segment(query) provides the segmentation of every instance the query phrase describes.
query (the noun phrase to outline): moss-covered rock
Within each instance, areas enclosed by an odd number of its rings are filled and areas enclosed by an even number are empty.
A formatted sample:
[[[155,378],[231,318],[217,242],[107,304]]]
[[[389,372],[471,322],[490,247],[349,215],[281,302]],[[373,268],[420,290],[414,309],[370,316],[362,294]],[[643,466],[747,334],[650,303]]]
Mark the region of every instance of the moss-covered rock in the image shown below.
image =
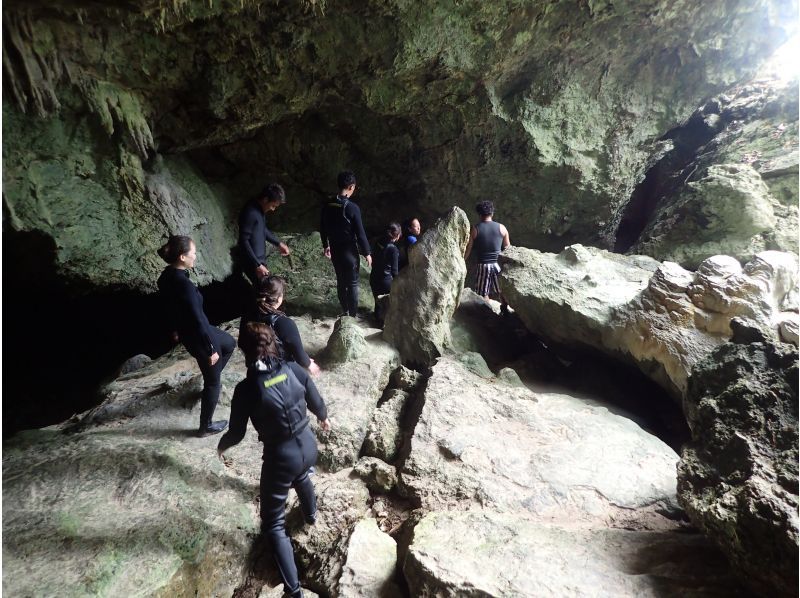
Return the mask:
[[[318,200],[333,192],[336,172],[350,166],[358,172],[363,213],[369,228],[377,233],[387,222],[416,214],[429,223],[455,204],[467,209],[480,197],[498,197],[498,218],[508,225],[516,242],[555,251],[570,242],[610,244],[625,201],[645,170],[661,136],[691,115],[697,104],[746,77],[789,33],[793,4],[787,0],[737,1],[723,5],[658,0],[599,3],[479,2],[348,2],[326,11],[324,2],[264,3],[232,0],[73,5],[65,0],[43,6],[18,1],[4,4],[6,82],[10,92],[4,98],[4,203],[13,229],[40,231],[54,240],[58,271],[65,279],[151,290],[156,261],[151,253],[167,230],[199,235],[203,280],[225,278],[235,210],[270,178],[285,184],[291,200],[272,223],[285,230],[310,230],[316,226]],[[164,156],[165,179],[173,179],[169,194],[152,191],[148,174],[156,155]]]

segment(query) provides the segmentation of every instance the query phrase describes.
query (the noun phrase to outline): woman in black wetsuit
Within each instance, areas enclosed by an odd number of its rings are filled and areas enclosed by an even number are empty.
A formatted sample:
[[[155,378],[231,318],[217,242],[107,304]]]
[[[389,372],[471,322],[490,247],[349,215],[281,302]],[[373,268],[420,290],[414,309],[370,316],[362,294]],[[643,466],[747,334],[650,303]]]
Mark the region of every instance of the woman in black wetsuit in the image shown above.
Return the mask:
[[[290,488],[295,488],[306,523],[313,524],[316,520],[316,497],[310,475],[317,458],[317,446],[315,437],[309,426],[308,409],[318,418],[322,430],[329,431],[331,426],[324,402],[308,373],[296,363],[283,361],[280,357],[275,334],[267,324],[252,322],[245,326],[239,341],[248,366],[246,378],[236,386],[232,400],[230,429],[220,440],[217,449],[221,460],[225,451],[242,440],[246,432],[248,417],[264,445],[260,485],[260,504],[263,532],[267,537],[284,584],[284,596],[302,597],[292,545],[285,529],[285,506]]]
[[[222,432],[228,424],[227,420],[211,421],[221,392],[221,373],[235,348],[235,341],[231,335],[210,325],[203,309],[203,297],[190,279],[188,270],[194,266],[196,258],[196,245],[189,236],[171,236],[165,245],[158,250],[159,255],[168,265],[158,279],[158,287],[164,302],[168,317],[178,338],[197,361],[203,376],[204,386],[202,393],[200,421],[198,435],[205,436]]]
[[[256,300],[249,310],[244,313],[241,319],[240,332],[240,348],[242,335],[248,322],[259,322],[269,325],[277,335],[281,357],[287,360],[296,362],[308,370],[311,375],[316,376],[321,370],[314,360],[309,357],[304,348],[299,332],[295,323],[279,309],[283,302],[285,287],[285,280],[278,276],[271,275],[259,279],[256,290]]]
[[[396,223],[390,223],[387,228],[384,237],[376,243],[373,249],[373,262],[370,277],[370,284],[375,301],[375,317],[380,321],[384,318],[379,309],[378,296],[388,294],[393,280],[397,276],[399,268],[399,250],[396,244],[401,237],[401,226]]]

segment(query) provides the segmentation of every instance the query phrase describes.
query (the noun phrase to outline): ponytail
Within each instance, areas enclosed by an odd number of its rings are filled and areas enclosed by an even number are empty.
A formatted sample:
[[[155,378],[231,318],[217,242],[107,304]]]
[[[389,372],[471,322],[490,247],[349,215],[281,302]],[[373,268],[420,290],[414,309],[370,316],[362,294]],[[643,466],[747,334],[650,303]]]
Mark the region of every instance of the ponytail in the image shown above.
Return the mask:
[[[168,264],[173,264],[178,260],[181,255],[185,255],[191,250],[191,246],[193,242],[191,238],[187,236],[175,235],[171,235],[166,243],[158,249],[158,255]]]

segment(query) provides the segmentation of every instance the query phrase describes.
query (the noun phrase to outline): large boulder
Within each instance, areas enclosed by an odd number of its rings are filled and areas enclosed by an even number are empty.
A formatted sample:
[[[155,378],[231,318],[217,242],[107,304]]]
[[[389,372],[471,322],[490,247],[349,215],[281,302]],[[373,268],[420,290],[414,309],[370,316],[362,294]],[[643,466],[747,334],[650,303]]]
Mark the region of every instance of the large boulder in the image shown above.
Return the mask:
[[[678,498],[692,521],[717,543],[747,584],[763,596],[796,596],[798,584],[798,352],[792,345],[758,342],[749,344],[726,343],[695,365],[684,404],[693,440],[684,448],[678,470]]]
[[[369,596],[384,598],[400,598],[402,594],[393,580],[397,563],[397,547],[394,539],[379,529],[375,519],[369,518],[357,523],[350,537],[348,548],[347,557],[339,583],[339,596],[343,598],[359,598]]]
[[[333,426],[329,432],[321,431],[316,422],[312,424],[317,434],[319,446],[319,461],[321,466],[331,471],[352,467],[357,461],[375,411],[391,375],[400,363],[397,351],[379,338],[379,329],[362,329],[352,317],[340,318],[348,322],[347,326],[354,338],[358,337],[363,345],[364,352],[358,357],[350,356],[349,361],[339,362],[323,361],[323,374],[316,380],[316,384],[325,400]]]
[[[397,347],[404,362],[426,365],[431,363],[443,352],[450,342],[450,321],[457,306],[466,273],[466,267],[463,257],[468,238],[470,227],[466,214],[459,208],[452,208],[447,215],[436,222],[409,253],[409,264],[393,282],[384,327],[384,338]]]
[[[439,358],[424,393],[424,406],[412,438],[410,453],[401,470],[401,486],[425,510],[488,508],[496,510],[526,512],[543,520],[558,518],[609,523],[620,519],[637,518],[636,510],[675,510],[675,467],[678,458],[674,451],[627,419],[610,413],[607,409],[559,394],[535,394],[525,388],[482,378],[451,357]]]
[[[601,529],[590,530],[538,524],[516,513],[476,512],[435,512],[424,517],[414,529],[414,538],[402,567],[412,596],[524,596],[534,598],[545,596],[650,597],[672,596],[719,597],[747,595],[731,577],[730,568],[706,539],[697,534]]]
[[[302,575],[303,585],[325,595],[338,596],[338,587],[348,556],[349,540],[359,522],[365,519],[369,512],[368,504],[370,497],[366,485],[359,479],[351,475],[351,469],[345,469],[332,474],[321,474],[313,478],[317,497],[318,517],[314,526],[303,525],[298,501],[294,493],[289,493],[287,526],[290,530],[297,563]]]
[[[568,247],[558,255],[514,247],[503,253],[503,271],[500,278],[501,290],[527,327],[536,334],[567,347],[593,348],[633,363],[677,398],[684,394],[691,366],[731,336],[730,321],[741,316],[755,320],[760,326],[779,334],[786,321],[797,318],[797,255],[770,250],[760,253],[743,267],[733,257],[717,256],[704,260],[693,273],[670,261],[661,264],[646,256],[624,256],[577,245]]]

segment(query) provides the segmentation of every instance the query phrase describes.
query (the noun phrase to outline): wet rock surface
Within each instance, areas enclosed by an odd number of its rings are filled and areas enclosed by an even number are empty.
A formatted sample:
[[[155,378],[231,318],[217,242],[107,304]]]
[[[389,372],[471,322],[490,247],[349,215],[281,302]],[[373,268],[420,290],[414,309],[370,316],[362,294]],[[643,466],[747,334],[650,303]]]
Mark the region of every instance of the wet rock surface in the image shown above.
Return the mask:
[[[744,344],[730,343],[721,346],[694,367],[684,407],[692,433],[692,441],[683,450],[678,470],[678,496],[689,517],[713,539],[731,560],[744,581],[761,595],[790,596],[796,595],[798,580],[798,353],[795,347],[786,343],[753,342]]]

